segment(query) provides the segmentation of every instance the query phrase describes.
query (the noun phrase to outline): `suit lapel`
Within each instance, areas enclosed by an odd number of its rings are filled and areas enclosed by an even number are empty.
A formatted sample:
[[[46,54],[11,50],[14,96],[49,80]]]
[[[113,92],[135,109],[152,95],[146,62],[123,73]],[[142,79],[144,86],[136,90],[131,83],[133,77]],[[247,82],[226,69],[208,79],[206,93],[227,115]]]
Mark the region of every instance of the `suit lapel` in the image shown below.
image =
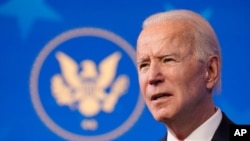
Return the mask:
[[[235,125],[235,123],[234,123],[230,120],[228,119],[226,115],[222,112],[222,119],[218,127],[215,132],[214,137],[213,135],[212,141],[229,141],[230,133],[230,125]],[[165,135],[160,141],[167,141],[167,132]]]
[[[222,118],[221,122],[218,127],[216,131],[215,132],[214,137],[213,135],[212,141],[229,141],[230,133],[230,125],[234,125],[234,123],[230,120],[228,119],[226,115],[222,112]]]

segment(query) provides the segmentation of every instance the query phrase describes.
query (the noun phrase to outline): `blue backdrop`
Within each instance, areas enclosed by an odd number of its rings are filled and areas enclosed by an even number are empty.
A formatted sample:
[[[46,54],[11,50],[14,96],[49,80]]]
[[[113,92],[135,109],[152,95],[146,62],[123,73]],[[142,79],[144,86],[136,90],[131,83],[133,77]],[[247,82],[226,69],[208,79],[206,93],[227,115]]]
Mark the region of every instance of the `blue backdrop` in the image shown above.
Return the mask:
[[[114,0],[99,1],[95,0],[15,0],[0,0],[0,123],[0,140],[34,140],[38,141],[51,140],[115,140],[124,141],[136,139],[143,140],[157,140],[165,134],[166,130],[164,126],[154,121],[140,96],[134,59],[135,49],[137,37],[141,29],[141,23],[147,16],[156,12],[165,11],[172,9],[190,9],[203,15],[213,26],[218,36],[222,50],[223,63],[222,70],[222,93],[214,97],[216,104],[235,122],[239,124],[250,124],[250,89],[249,85],[250,75],[250,35],[250,3],[246,0],[205,1],[161,0],[128,0],[124,1]],[[98,95],[94,98],[88,95],[98,94],[97,89],[105,93],[106,99]],[[82,80],[75,79],[68,83],[65,77],[75,75]],[[98,78],[102,76],[109,82],[105,83]],[[105,88],[96,84],[102,81]],[[76,96],[79,90],[83,95]],[[117,96],[108,97],[114,92]],[[81,83],[80,90],[75,88]],[[110,102],[105,106],[107,99],[114,103]],[[105,78],[110,75],[110,79]]]

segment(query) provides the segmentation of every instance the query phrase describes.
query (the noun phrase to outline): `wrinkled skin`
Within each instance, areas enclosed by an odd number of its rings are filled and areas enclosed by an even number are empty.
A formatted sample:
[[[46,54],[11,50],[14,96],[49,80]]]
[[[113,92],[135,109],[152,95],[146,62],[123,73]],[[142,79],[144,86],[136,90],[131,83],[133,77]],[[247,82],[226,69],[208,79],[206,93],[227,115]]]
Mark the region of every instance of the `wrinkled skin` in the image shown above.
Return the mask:
[[[164,123],[170,128],[171,132],[175,132],[176,136],[180,136],[180,138],[187,136],[194,127],[194,129],[211,116],[215,111],[215,109],[212,100],[212,90],[218,78],[218,58],[214,56],[209,57],[207,61],[200,61],[195,55],[193,47],[196,39],[192,35],[192,26],[184,22],[172,22],[167,22],[149,26],[143,29],[139,36],[137,43],[137,65],[141,92],[150,111],[156,120]],[[188,125],[187,121],[190,122],[194,121],[194,124],[190,127],[184,125]],[[178,132],[180,126],[184,126],[183,131],[179,131]]]

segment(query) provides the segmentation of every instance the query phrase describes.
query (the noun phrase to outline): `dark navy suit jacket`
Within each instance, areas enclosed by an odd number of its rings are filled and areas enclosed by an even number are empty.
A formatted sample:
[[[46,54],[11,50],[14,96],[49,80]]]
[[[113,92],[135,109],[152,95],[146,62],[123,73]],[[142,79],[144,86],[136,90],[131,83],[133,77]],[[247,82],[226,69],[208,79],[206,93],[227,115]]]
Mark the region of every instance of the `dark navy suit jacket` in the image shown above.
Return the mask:
[[[229,140],[230,134],[230,125],[235,125],[235,123],[234,123],[230,120],[229,119],[222,111],[222,119],[220,123],[213,136],[211,141],[229,141],[230,139]],[[160,140],[161,141],[167,141],[167,134]]]

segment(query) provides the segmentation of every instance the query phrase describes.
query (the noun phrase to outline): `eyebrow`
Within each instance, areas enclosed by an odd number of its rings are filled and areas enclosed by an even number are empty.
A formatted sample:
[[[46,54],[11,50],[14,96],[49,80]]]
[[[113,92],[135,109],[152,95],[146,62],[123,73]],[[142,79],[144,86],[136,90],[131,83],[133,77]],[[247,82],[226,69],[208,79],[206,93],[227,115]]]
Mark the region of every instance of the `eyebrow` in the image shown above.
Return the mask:
[[[148,60],[150,60],[148,58],[144,57],[141,58],[137,60],[137,65],[147,61]]]
[[[167,53],[169,54],[158,55],[160,56],[156,56],[153,58],[161,59],[165,57],[177,57],[179,56],[175,53]],[[137,60],[137,64],[139,64],[143,62],[145,62],[151,59],[148,58],[150,57],[143,57],[145,56],[142,57]]]
[[[173,57],[171,56],[175,57],[179,56],[175,53],[170,53],[166,54],[160,55],[154,58],[159,58],[160,59],[166,57]]]

